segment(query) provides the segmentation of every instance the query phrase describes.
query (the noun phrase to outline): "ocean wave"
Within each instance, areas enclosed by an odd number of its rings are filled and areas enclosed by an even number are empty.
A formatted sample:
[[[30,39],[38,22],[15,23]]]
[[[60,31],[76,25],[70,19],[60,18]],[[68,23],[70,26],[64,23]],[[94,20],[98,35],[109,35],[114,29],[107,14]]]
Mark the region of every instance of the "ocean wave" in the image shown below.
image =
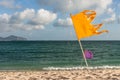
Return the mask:
[[[105,65],[107,66],[100,66],[88,67],[82,66],[70,67],[44,67],[43,70],[75,70],[88,69],[120,69],[120,66],[111,66]]]

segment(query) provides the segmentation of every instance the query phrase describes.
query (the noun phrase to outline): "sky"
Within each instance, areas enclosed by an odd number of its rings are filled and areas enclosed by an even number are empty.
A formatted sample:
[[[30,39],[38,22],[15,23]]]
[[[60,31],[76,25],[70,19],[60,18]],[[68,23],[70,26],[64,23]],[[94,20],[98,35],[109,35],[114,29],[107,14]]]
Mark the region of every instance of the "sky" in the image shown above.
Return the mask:
[[[82,40],[120,40],[120,35],[119,37],[120,31],[120,0],[0,0],[0,37],[6,37],[10,35],[14,35],[24,37],[30,40],[77,40],[76,36],[72,23],[70,16],[70,12],[71,14],[75,14],[78,13],[84,10],[95,10],[97,14],[95,19],[93,22],[93,23],[98,24],[102,22],[104,24],[101,30],[104,29],[109,30],[109,33],[105,33],[97,36],[93,36]]]

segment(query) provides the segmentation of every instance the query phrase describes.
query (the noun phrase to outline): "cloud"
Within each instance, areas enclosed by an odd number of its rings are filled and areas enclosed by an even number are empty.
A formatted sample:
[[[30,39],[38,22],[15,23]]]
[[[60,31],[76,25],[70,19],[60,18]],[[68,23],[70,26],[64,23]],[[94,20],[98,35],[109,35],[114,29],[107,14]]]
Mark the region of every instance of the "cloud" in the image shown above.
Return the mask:
[[[5,13],[0,15],[0,30],[3,31],[9,31],[21,29],[22,30],[35,30],[44,29],[46,25],[51,23],[57,18],[57,14],[54,13],[47,10],[41,9],[37,11],[36,11],[33,9],[25,9],[25,10],[21,12],[17,12],[11,15]]]
[[[72,26],[72,22],[71,18],[68,18],[64,19],[58,19],[56,23],[54,23],[54,26],[62,26],[63,27]]]
[[[108,14],[114,13],[113,9],[112,8],[108,8],[107,12],[108,10]]]
[[[22,12],[17,12],[12,15],[11,14],[10,23],[17,24],[21,23],[23,21],[24,22],[28,20],[28,21],[32,19],[35,15],[36,14],[34,9],[28,9],[28,8]]]
[[[20,13],[19,15],[21,19],[32,19],[35,15],[35,10],[33,9],[28,9],[27,7],[27,9]]]
[[[37,13],[31,21],[31,23],[37,24],[41,24],[45,25],[53,21],[57,18],[57,14],[53,13],[43,9],[40,9],[40,11],[39,9]]]
[[[111,17],[104,20],[105,23],[113,23],[116,19],[116,15],[114,14],[112,14]]]
[[[91,9],[96,10],[98,14],[100,14],[104,13],[106,9],[107,9],[110,4],[112,4],[112,0],[91,0],[93,1],[89,0],[63,0],[65,1],[61,0],[48,0],[50,1],[46,0],[37,0],[37,3],[44,6],[52,7],[54,11],[61,12],[61,11],[64,12],[73,12],[77,10],[78,11],[85,9]]]
[[[112,15],[110,17],[103,20],[105,24],[106,23],[113,23],[116,19],[116,15],[112,8],[108,8],[107,13],[108,15]]]
[[[10,31],[9,25],[8,22],[9,24],[10,15],[9,15],[5,13],[1,15],[0,16],[0,31]]]
[[[1,0],[0,2],[0,6],[7,8],[17,9],[23,7],[20,5],[15,4],[15,0]]]

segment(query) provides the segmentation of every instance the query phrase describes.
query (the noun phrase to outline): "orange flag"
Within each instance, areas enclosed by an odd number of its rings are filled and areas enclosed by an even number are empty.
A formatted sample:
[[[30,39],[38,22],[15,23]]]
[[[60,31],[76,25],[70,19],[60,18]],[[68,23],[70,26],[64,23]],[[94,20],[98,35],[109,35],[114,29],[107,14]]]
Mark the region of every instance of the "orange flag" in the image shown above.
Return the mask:
[[[101,24],[97,24],[95,25],[91,24],[91,23],[95,17],[96,16],[96,12],[92,10],[85,10],[77,14],[73,15],[71,15],[72,23],[73,21],[74,29],[75,29],[78,40],[82,39],[80,38],[90,37],[91,36],[100,34],[104,32],[109,32],[106,30],[99,31],[97,30],[101,28],[100,27],[103,25]]]

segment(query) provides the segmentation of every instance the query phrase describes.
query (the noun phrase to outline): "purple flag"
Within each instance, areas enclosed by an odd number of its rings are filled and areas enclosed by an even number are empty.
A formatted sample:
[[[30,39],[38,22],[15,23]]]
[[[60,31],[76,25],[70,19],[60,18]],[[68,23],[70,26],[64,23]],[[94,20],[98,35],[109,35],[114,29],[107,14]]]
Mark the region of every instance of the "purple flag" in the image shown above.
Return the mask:
[[[93,53],[89,50],[85,50],[84,52],[86,59],[92,59],[93,57]]]

